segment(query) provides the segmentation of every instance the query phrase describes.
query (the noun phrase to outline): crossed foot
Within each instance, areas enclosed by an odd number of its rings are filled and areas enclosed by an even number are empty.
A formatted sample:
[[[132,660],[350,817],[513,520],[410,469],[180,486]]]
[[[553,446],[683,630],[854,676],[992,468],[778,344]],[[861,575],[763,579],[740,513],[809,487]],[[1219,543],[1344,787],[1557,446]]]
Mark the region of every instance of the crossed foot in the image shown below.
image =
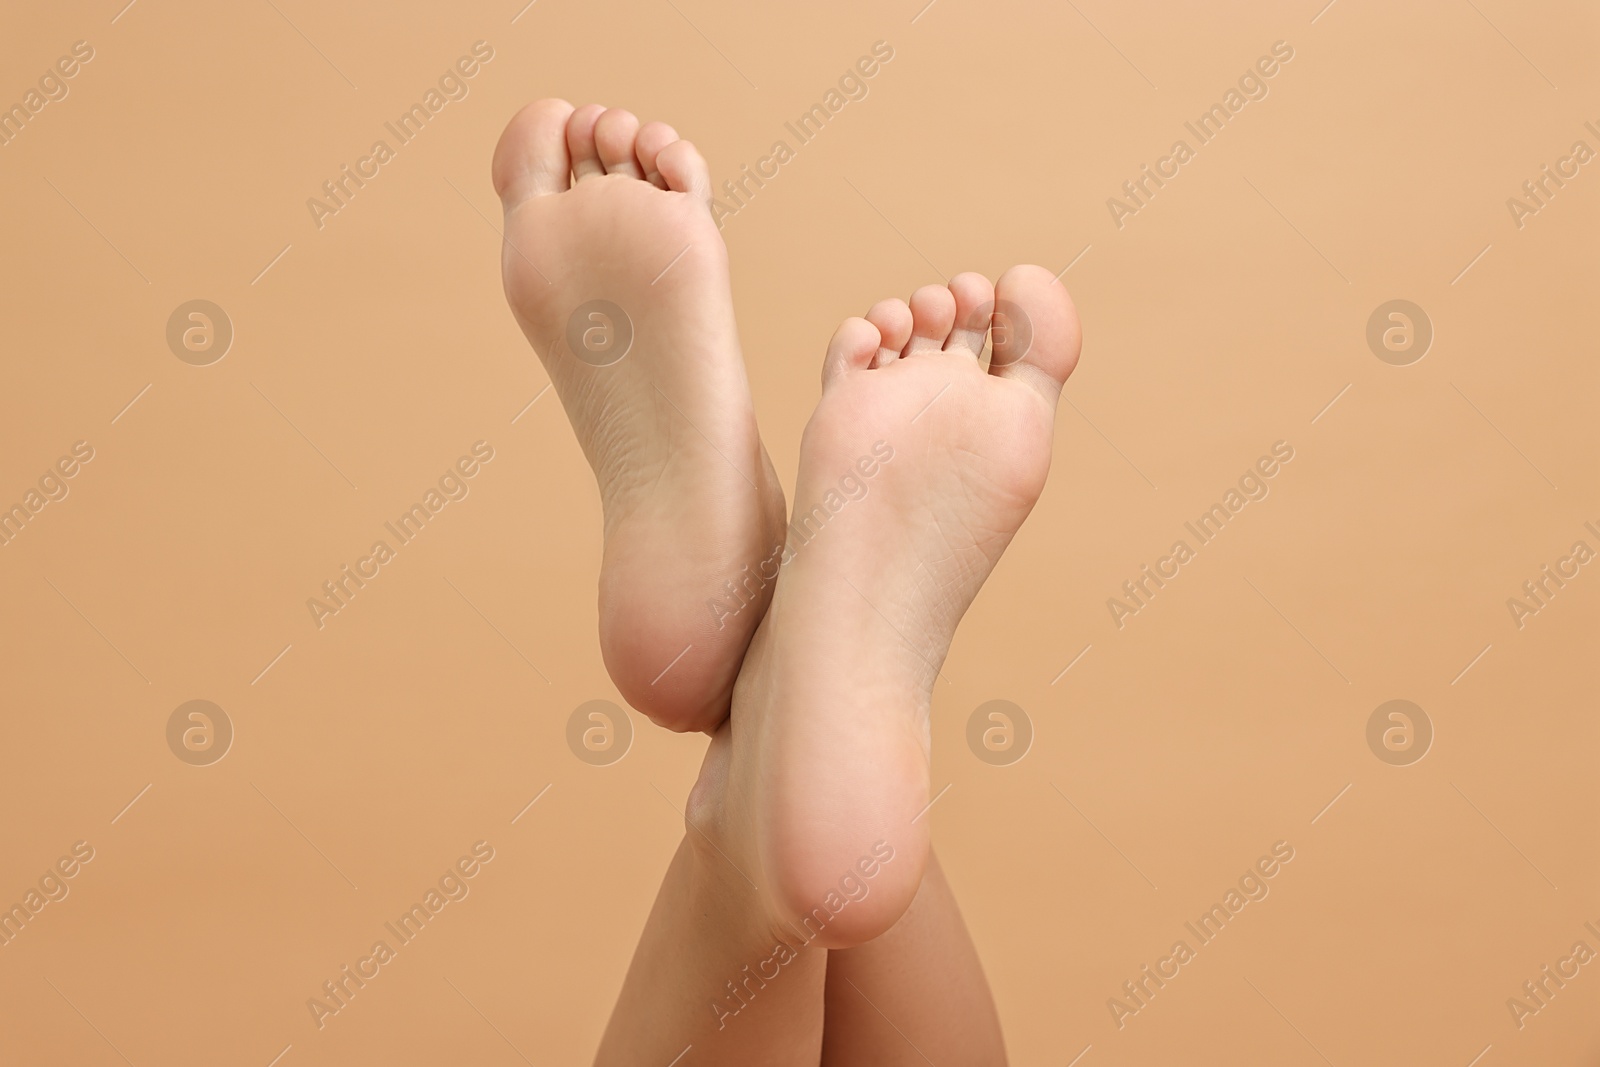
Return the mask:
[[[621,111],[548,100],[529,105],[511,121],[495,152],[492,176],[505,205],[504,283],[513,313],[541,357],[597,477],[604,513],[605,546],[600,582],[600,638],[606,665],[624,698],[662,726],[714,734],[687,812],[692,838],[760,878],[774,931],[794,930],[876,848],[872,893],[838,914],[815,943],[831,949],[862,943],[887,930],[913,900],[927,857],[929,713],[932,688],[958,622],[1040,494],[1050,465],[1055,403],[1080,351],[1077,315],[1065,289],[1041,266],[1014,266],[995,283],[970,272],[875,306],[838,327],[822,362],[823,393],[802,440],[793,522],[757,432],[734,322],[725,248],[709,213],[710,180],[703,158],[669,127]],[[587,319],[597,301],[615,309]],[[626,353],[609,362],[626,333]]]
[[[497,146],[491,172],[505,209],[502,279],[512,311],[542,360],[597,478],[604,516],[604,551],[599,590],[600,644],[606,665],[623,698],[658,724],[679,731],[711,731],[725,718],[742,656],[771,592],[771,583],[751,594],[755,602],[736,612],[713,613],[707,602],[727,603],[727,586],[771,556],[785,529],[783,493],[758,436],[734,318],[726,249],[707,208],[711,187],[706,164],[693,145],[660,122],[643,126],[627,112],[546,99],[525,107],[510,123]]]

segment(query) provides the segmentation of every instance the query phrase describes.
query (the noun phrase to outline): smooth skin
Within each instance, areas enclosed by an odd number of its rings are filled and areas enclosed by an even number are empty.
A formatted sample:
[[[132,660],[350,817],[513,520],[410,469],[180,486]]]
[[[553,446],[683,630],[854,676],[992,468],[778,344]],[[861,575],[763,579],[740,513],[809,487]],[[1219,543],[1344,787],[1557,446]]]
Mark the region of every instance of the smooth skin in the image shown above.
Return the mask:
[[[823,902],[866,852],[884,842],[897,856],[874,877],[870,898],[845,910],[820,939],[829,948],[854,947],[886,932],[908,908],[922,880],[928,848],[929,718],[932,689],[959,621],[1039,496],[1050,466],[1056,399],[1079,354],[1076,310],[1061,285],[1041,266],[1007,270],[997,285],[974,273],[919,290],[907,305],[889,301],[874,308],[879,320],[849,319],[837,330],[823,363],[823,394],[803,436],[791,529],[798,530],[766,616],[751,643],[734,693],[728,799],[741,821],[729,826],[732,850],[745,850],[771,886],[774,921],[794,922]],[[981,361],[997,306],[1018,321],[994,333],[992,359]]]
[[[1007,1061],[998,1016],[977,954],[938,859],[931,852],[924,878],[909,909],[887,933],[858,947],[828,952],[821,1067],[925,1067],[930,1063],[960,1064],[964,1067],[1004,1067]]]
[[[665,123],[643,125],[628,111],[542,99],[513,117],[496,149],[491,172],[504,209],[503,283],[512,312],[546,369],[597,479],[604,518],[604,550],[599,585],[599,641],[607,669],[623,698],[659,725],[678,731],[713,731],[725,718],[742,655],[771,594],[771,585],[731,597],[726,583],[738,582],[783,543],[784,496],[759,438],[734,319],[726,248],[709,212],[710,174],[700,153]],[[619,360],[604,366],[607,347],[631,330],[633,340]],[[596,300],[621,310],[596,317],[581,310]]]
[[[907,1055],[850,997],[856,995],[921,1059],[917,1039],[969,1050],[967,1063],[1006,1062],[989,992],[946,883],[931,859],[923,813],[928,793],[928,712],[933,684],[957,623],[1044,486],[1058,388],[1077,361],[1078,325],[1070,301],[1047,271],[1026,266],[1006,273],[997,290],[978,275],[961,275],[941,292],[920,289],[909,305],[888,302],[839,328],[824,364],[824,394],[803,438],[798,500],[821,499],[851,471],[863,486],[802,544],[797,540],[738,677],[729,722],[716,733],[686,808],[688,835],[647,924],[602,1046],[601,1064],[639,1062],[688,1050],[702,1063],[741,1063],[757,1048],[774,1063],[891,1063]],[[726,1000],[723,992],[775,957],[778,943],[795,946],[795,959],[771,969],[779,977]],[[1028,325],[999,333],[987,368],[980,361],[997,297]],[[892,853],[868,875],[857,864],[880,843]],[[858,467],[875,443],[892,441],[890,458]]]
[[[926,820],[931,688],[959,620],[1042,490],[1050,459],[1055,400],[1079,353],[1078,319],[1066,292],[1043,267],[1013,267],[996,284],[969,273],[844,322],[826,351],[822,398],[802,440],[794,537],[785,529],[783,497],[758,436],[734,324],[725,248],[709,215],[709,173],[698,153],[669,127],[614,110],[546,99],[520,111],[499,141],[492,172],[506,211],[503,275],[512,312],[543,360],[596,476],[606,523],[599,606],[602,654],[622,695],[663,727],[712,733],[701,775],[686,805],[686,835],[658,893],[596,1063],[897,1063],[922,1040],[981,1064],[1005,1062],[992,1002],[954,900],[929,848]],[[614,305],[633,341],[621,359],[596,359],[578,312],[596,300]],[[780,551],[785,562],[777,582],[748,580]],[[603,350],[619,324],[597,321]]]

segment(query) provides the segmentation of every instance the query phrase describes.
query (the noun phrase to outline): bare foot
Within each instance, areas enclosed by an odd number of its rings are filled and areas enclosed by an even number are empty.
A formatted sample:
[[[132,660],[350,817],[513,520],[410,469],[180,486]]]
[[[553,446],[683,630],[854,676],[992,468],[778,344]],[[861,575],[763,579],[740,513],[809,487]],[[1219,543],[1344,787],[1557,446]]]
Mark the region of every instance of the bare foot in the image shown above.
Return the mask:
[[[599,637],[606,666],[623,697],[652,720],[673,730],[712,730],[724,719],[743,654],[771,594],[784,522],[783,494],[759,439],[733,315],[726,250],[709,212],[710,181],[706,164],[693,146],[661,122],[643,126],[627,111],[543,99],[522,109],[507,126],[494,153],[493,178],[505,210],[503,282],[514,315],[545,366],[598,480],[604,518],[604,553],[599,585]]]
[[[734,696],[728,759],[709,760],[690,813],[713,829],[732,863],[748,864],[763,882],[776,930],[797,930],[823,948],[846,948],[882,934],[907,909],[921,880],[928,850],[929,711],[932,689],[958,622],[1040,494],[1050,465],[1056,397],[1078,358],[1080,334],[1075,308],[1063,287],[1043,267],[1021,266],[1007,272],[996,287],[975,273],[917,291],[909,304],[888,300],[838,328],[823,366],[824,392],[804,434],[786,562],[770,609],[751,645]],[[989,366],[981,361],[994,313],[995,341]]]

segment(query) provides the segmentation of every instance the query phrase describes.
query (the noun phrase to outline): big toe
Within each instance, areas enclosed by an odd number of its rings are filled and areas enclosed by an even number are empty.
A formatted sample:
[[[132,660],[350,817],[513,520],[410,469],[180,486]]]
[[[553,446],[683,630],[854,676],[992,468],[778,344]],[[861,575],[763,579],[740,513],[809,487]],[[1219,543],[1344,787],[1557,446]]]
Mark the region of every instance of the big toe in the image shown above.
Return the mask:
[[[562,99],[543,99],[525,106],[514,116],[501,135],[493,156],[492,177],[494,186],[507,208],[532,197],[561,192],[568,188],[571,164],[566,138],[566,125],[575,107]]]
[[[996,284],[990,372],[998,376],[1022,380],[1040,390],[1052,403],[1076,365],[1081,347],[1081,329],[1076,309],[1064,286],[1044,267],[1020,264],[1009,269]]]

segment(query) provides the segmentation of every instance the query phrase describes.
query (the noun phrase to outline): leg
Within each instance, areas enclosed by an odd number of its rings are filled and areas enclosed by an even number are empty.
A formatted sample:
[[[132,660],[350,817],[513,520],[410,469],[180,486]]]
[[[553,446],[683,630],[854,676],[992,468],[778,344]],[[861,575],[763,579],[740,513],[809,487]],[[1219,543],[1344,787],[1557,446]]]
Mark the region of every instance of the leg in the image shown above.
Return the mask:
[[[601,1063],[670,1062],[688,1047],[756,1062],[819,1062],[826,960],[818,949],[850,949],[889,932],[919,894],[928,864],[926,824],[916,818],[926,805],[930,688],[962,614],[1044,486],[1057,393],[1078,358],[1078,327],[1072,304],[1048,271],[1015,267],[996,288],[974,274],[918,293],[901,319],[911,337],[893,338],[869,320],[851,320],[837,333],[824,369],[824,396],[805,433],[798,486],[802,502],[816,501],[790,528],[782,579],[755,633],[733,689],[730,718],[715,734],[685,814],[692,835],[669,874],[636,954],[601,1051]],[[949,937],[920,935],[921,923],[903,931],[907,945],[934,958]],[[997,304],[1009,322],[986,369],[980,363]],[[715,1007],[706,990],[728,994]]]
[[[1003,1067],[1007,1062],[997,1013],[976,952],[936,857],[931,854],[921,886],[906,913],[886,934],[859,947],[830,951],[827,962],[822,1067],[921,1067],[932,1060],[974,1067]]]
[[[690,827],[663,880],[595,1060],[596,1067],[747,1065],[816,1067],[821,1050],[826,950],[808,947],[792,931],[773,931],[759,894],[723,849],[721,813],[717,812],[730,747],[726,725],[715,736],[686,813]]]

